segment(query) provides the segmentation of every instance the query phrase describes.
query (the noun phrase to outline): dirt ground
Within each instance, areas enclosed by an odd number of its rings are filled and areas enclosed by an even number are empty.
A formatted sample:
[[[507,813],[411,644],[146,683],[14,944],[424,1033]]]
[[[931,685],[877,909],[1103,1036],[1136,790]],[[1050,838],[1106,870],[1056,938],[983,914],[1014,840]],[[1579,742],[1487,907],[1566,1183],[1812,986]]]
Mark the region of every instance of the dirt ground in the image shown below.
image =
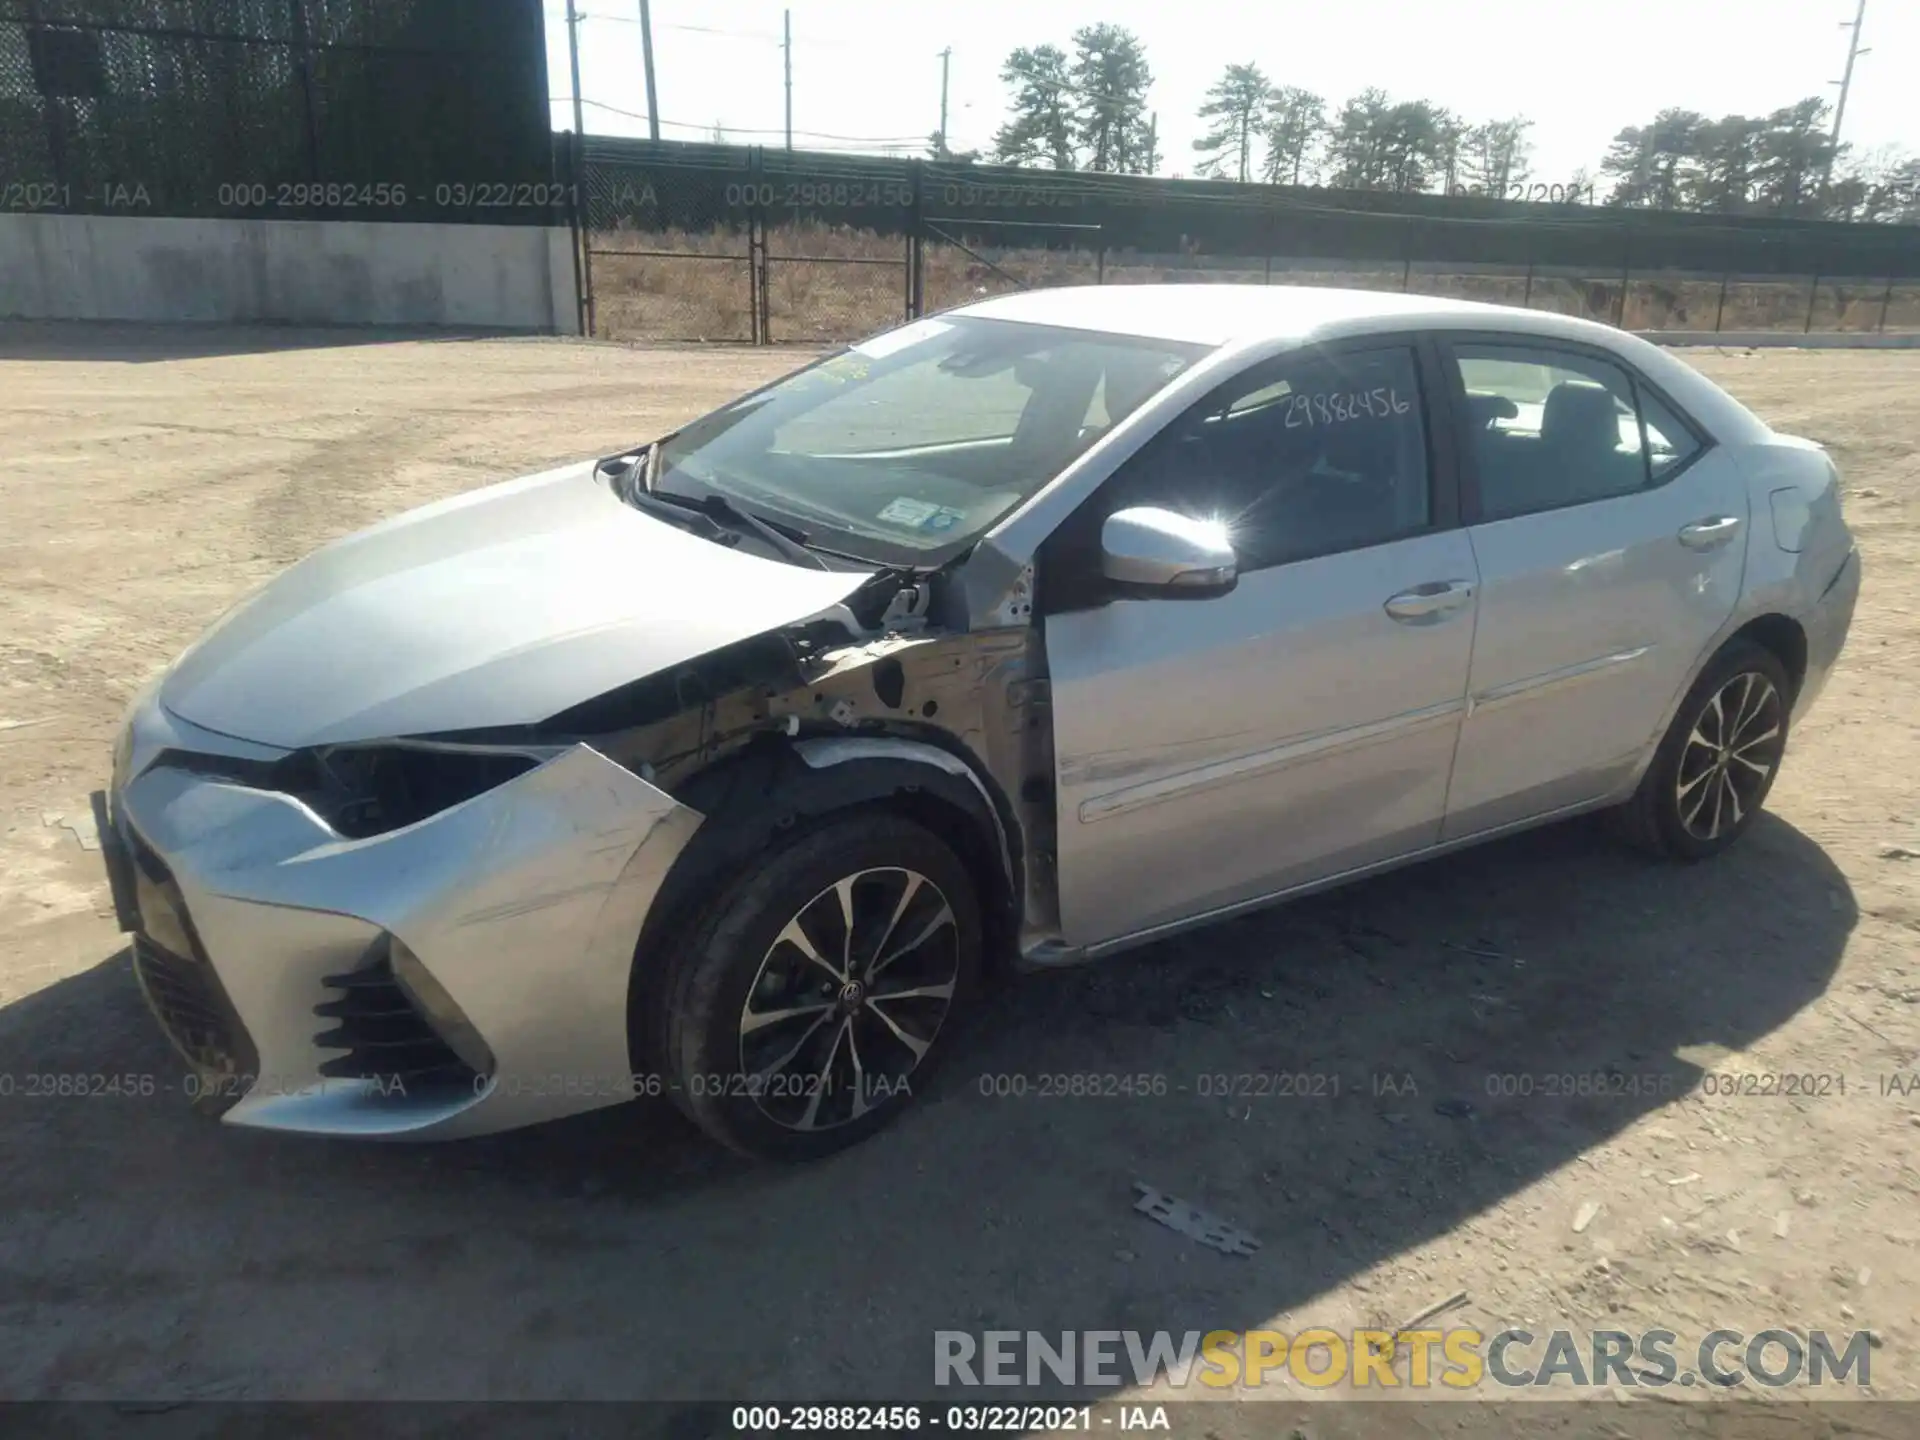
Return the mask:
[[[131,692],[236,597],[329,537],[450,492],[639,440],[797,362],[797,351],[625,348],[576,342],[0,325],[0,1074],[0,1356],[0,1398],[871,1399],[930,1396],[934,1331],[1390,1326],[1465,1291],[1441,1325],[1679,1331],[1681,1356],[1710,1329],[1874,1330],[1873,1394],[1920,1399],[1920,1087],[1920,932],[1920,353],[1689,353],[1774,424],[1830,444],[1848,476],[1847,510],[1865,551],[1865,590],[1843,667],[1794,743],[1767,817],[1729,857],[1692,870],[1644,864],[1578,823],[1491,846],[1088,968],[1020,979],[996,993],[923,1103],[879,1140],[813,1168],[756,1168],[719,1155],[664,1106],[637,1105],[521,1134],[439,1148],[362,1147],[228,1131],[192,1113],[178,1094],[74,1099],[27,1094],[32,1074],[146,1073],[175,1086],[180,1072],[137,996],[88,830],[86,795],[106,776],[110,734]],[[1136,1179],[1218,1211],[1263,1240],[1252,1258],[1218,1255],[1131,1212]],[[1165,1095],[1040,1098],[1040,1076],[1120,1072],[1166,1077]],[[1337,1076],[1337,1094],[1222,1097],[1205,1076]],[[1738,1076],[1844,1076],[1818,1097],[1737,1093]],[[1572,1096],[1552,1077],[1610,1073],[1640,1080]],[[1007,1075],[1028,1077],[1025,1097],[987,1094]],[[1616,1394],[1614,1414],[1672,1406]]]

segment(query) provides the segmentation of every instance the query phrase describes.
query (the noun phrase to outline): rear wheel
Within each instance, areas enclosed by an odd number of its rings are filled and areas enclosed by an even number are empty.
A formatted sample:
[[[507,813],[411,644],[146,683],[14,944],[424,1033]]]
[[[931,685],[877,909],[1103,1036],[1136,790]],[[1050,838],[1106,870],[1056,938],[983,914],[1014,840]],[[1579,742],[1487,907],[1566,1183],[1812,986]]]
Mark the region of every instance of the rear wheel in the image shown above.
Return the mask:
[[[665,992],[664,1039],[667,1079],[683,1109],[714,1138],[743,1154],[799,1160],[827,1154],[863,1139],[895,1117],[921,1085],[978,983],[982,942],[979,906],[970,873],[950,848],[922,826],[887,813],[867,812],[825,824],[772,853],[720,893],[689,933]]]
[[[1613,816],[1618,829],[1644,851],[1683,860],[1702,860],[1727,848],[1751,827],[1777,775],[1788,736],[1791,684],[1782,663],[1770,650],[1743,639],[1725,647],[1706,668],[1684,700],[1633,798]]]

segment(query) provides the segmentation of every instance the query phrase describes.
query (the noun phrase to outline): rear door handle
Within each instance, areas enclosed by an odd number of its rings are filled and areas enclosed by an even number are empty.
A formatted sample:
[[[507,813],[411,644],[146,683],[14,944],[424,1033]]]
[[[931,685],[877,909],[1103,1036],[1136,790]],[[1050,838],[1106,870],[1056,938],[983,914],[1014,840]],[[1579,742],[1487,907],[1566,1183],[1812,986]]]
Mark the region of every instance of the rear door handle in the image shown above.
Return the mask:
[[[1719,516],[1701,519],[1685,526],[1677,533],[1680,544],[1697,551],[1707,551],[1717,548],[1731,540],[1742,524],[1741,518],[1732,516]]]
[[[1386,613],[1394,620],[1409,624],[1430,623],[1440,620],[1469,604],[1475,593],[1475,584],[1467,579],[1429,582],[1398,593],[1385,602]]]

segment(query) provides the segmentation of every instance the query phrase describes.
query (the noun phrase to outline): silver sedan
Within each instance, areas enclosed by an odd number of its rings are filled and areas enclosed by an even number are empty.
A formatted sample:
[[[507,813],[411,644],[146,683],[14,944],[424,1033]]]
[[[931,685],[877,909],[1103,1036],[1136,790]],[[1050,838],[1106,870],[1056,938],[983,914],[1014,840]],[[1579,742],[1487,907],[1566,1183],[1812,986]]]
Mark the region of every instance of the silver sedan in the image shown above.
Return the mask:
[[[232,1125],[333,1135],[433,1139],[500,1130],[651,1094],[669,1095],[718,1141],[759,1156],[814,1156],[873,1132],[907,1104],[994,961],[1044,967],[1093,960],[1175,931],[1579,812],[1607,811],[1628,840],[1684,862],[1716,855],[1748,830],[1844,643],[1861,577],[1831,461],[1817,444],[1778,433],[1674,356],[1613,329],[1554,315],[1412,297],[1304,288],[1096,287],[996,298],[878,335],[629,450],[432,504],[325,547],[229,613],[134,702],[95,809],[138,980],[206,1105]]]

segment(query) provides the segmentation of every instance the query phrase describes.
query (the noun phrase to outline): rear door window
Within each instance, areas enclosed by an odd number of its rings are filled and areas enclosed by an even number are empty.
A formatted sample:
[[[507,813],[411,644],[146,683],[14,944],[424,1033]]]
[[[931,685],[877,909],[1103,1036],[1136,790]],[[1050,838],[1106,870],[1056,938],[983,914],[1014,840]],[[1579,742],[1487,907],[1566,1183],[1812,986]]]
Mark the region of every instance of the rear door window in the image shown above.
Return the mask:
[[[1652,482],[1633,384],[1624,368],[1575,352],[1518,345],[1459,344],[1453,348],[1467,404],[1467,445],[1478,479],[1480,521],[1491,521],[1606,499],[1646,488]]]

